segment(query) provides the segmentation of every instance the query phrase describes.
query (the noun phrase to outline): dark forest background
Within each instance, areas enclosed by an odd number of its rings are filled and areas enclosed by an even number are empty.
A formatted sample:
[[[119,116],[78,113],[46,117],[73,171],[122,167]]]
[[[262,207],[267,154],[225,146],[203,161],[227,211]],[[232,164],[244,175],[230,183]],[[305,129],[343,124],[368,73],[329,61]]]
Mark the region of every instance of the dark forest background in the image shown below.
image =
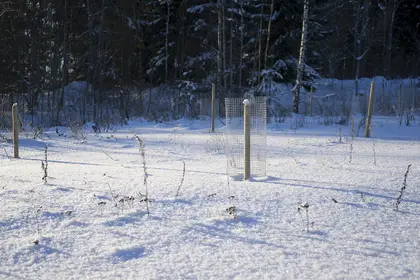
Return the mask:
[[[189,114],[193,116],[194,107],[190,104],[194,96],[209,94],[212,82],[217,84],[219,98],[240,95],[244,89],[254,88],[267,79],[278,82],[295,82],[301,37],[303,1],[295,0],[82,0],[0,0],[0,99],[4,109],[19,101],[28,114],[46,120],[51,124],[63,124],[71,118],[65,111],[72,107],[82,122],[90,121],[103,122],[110,116],[127,119],[133,114],[158,119],[157,112],[178,103],[181,107],[165,118],[178,117],[185,113],[185,106],[189,106]],[[319,78],[355,79],[362,77],[383,76],[388,79],[420,76],[420,1],[414,0],[310,0],[309,29],[305,78],[309,85],[312,79]],[[83,94],[77,98],[68,96],[67,85],[80,80]],[[150,108],[154,101],[157,111]],[[166,94],[168,99],[157,98]]]

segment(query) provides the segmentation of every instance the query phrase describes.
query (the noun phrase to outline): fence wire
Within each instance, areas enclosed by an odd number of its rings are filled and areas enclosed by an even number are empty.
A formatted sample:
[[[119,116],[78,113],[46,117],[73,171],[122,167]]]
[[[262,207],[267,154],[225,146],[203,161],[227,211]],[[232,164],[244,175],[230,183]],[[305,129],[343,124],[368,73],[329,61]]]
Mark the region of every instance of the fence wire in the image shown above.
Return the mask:
[[[229,176],[243,176],[244,168],[244,106],[242,98],[225,98],[226,110],[227,142],[227,171]],[[266,176],[267,139],[267,104],[266,97],[255,97],[250,99],[251,103],[251,114],[250,118],[251,124],[251,176],[258,177],[262,177]]]

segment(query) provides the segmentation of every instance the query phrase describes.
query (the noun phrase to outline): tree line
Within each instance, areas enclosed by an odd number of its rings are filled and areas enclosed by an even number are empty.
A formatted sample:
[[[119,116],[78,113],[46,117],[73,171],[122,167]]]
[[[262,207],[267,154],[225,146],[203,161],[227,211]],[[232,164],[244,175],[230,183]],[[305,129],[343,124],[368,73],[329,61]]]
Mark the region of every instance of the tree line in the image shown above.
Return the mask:
[[[123,98],[135,88],[142,90],[159,86],[190,86],[207,88],[211,83],[216,83],[221,98],[240,94],[242,88],[256,87],[264,81],[296,82],[302,35],[302,18],[304,14],[304,2],[308,2],[307,36],[305,46],[306,54],[302,69],[303,88],[310,85],[312,79],[322,77],[357,80],[359,77],[381,75],[387,78],[420,76],[420,5],[414,0],[202,0],[7,0],[0,3],[0,59],[2,63],[0,89],[2,103],[12,103],[19,98],[23,98],[27,112],[32,113],[43,106],[58,123],[65,104],[65,86],[74,81],[84,81],[87,85],[85,102],[93,106],[92,119],[100,118],[102,107],[111,89],[121,94],[116,103],[123,116],[127,101]]]

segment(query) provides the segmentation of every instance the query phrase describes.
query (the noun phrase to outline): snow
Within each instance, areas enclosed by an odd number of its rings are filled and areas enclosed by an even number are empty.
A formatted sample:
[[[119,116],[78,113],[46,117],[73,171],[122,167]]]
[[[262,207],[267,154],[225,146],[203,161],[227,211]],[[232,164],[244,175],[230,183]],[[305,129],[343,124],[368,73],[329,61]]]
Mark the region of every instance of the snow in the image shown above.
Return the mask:
[[[420,279],[420,165],[420,123],[400,127],[395,117],[374,117],[372,121],[372,138],[351,138],[348,126],[320,126],[315,118],[305,118],[303,128],[292,130],[289,118],[283,123],[269,125],[268,144],[267,178],[242,182],[226,176],[226,156],[222,149],[211,149],[214,138],[223,137],[226,128],[219,126],[217,135],[209,135],[209,122],[183,120],[160,124],[136,121],[109,133],[92,134],[90,126],[85,127],[85,139],[76,139],[63,127],[57,128],[68,137],[58,136],[54,127],[46,131],[40,140],[22,135],[20,159],[9,159],[3,151],[12,156],[13,147],[7,142],[0,142],[0,279],[265,279]],[[137,135],[145,142],[150,202],[150,217],[146,213],[145,203],[139,201],[138,193],[144,193],[142,159],[133,135]],[[407,187],[398,211],[393,210],[408,164],[413,164],[407,179]],[[48,184],[43,184],[41,166],[45,145],[48,145]],[[135,196],[135,202],[123,204],[113,201],[115,196]],[[306,231],[306,212],[297,210],[299,205],[308,203],[309,231]],[[178,198],[174,197],[182,178],[184,160],[186,165],[185,178]],[[235,206],[237,210],[237,220],[227,213],[226,209]],[[354,148],[350,164],[350,145]],[[339,130],[343,136],[340,143]]]

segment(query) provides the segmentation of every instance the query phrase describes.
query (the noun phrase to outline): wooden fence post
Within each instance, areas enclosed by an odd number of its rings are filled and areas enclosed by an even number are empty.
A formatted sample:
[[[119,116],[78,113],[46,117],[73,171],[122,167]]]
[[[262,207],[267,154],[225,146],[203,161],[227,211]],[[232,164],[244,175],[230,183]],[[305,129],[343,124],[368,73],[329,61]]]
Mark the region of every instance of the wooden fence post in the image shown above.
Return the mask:
[[[250,177],[250,109],[251,105],[250,101],[247,99],[243,101],[244,107],[244,180],[248,180]]]
[[[370,128],[371,124],[371,120],[373,111],[373,103],[374,95],[375,83],[376,82],[372,81],[371,85],[369,101],[368,110],[367,116],[366,123],[365,137],[370,137],[371,130]]]
[[[14,154],[14,158],[19,158],[19,130],[20,124],[19,126],[18,110],[17,103],[14,103],[12,107],[12,117],[13,135]]]

